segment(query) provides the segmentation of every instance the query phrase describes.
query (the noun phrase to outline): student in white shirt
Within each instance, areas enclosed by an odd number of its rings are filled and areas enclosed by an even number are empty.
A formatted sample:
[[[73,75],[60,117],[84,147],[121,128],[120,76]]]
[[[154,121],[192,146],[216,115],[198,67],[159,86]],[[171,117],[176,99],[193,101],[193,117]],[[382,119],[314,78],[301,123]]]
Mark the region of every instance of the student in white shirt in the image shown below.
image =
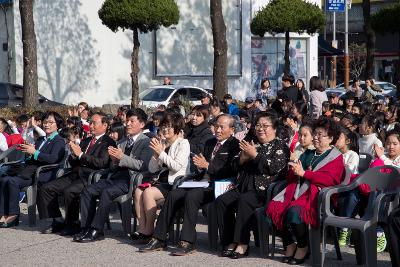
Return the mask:
[[[375,117],[372,115],[366,115],[362,120],[359,126],[359,133],[361,136],[358,140],[359,151],[360,155],[361,153],[370,154],[373,158],[375,154],[374,147],[375,144],[380,147],[382,148],[384,146],[377,136],[377,134],[379,130],[381,122]]]

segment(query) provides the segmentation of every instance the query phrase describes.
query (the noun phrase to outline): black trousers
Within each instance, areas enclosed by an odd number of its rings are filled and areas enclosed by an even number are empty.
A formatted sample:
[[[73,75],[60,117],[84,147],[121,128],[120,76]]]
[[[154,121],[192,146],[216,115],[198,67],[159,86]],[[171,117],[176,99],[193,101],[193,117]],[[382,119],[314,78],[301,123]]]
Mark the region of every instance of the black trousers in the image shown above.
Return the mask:
[[[26,179],[16,176],[6,176],[4,177],[0,177],[0,216],[9,215],[20,215],[19,200],[19,194],[22,188],[32,184],[32,179]]]
[[[196,243],[196,225],[198,216],[198,212],[202,205],[213,201],[214,197],[214,192],[212,188],[200,188],[188,189],[178,188],[169,192],[159,215],[157,221],[154,234],[153,236],[159,240],[166,241],[168,232],[173,221],[176,213],[181,207],[184,207],[184,212],[183,221],[180,239],[192,243]]]
[[[57,179],[43,185],[38,189],[37,203],[40,219],[51,218],[55,218],[62,217],[59,206],[58,200],[58,196],[64,196],[65,206],[65,222],[67,226],[71,226],[79,220],[79,197],[83,189],[86,185],[86,180],[79,178],[78,173],[69,173]]]
[[[388,235],[385,236],[388,238],[389,249],[392,265],[393,267],[397,267],[400,266],[400,208],[396,208],[398,209],[393,210],[389,216],[388,221]]]
[[[217,214],[217,222],[220,235],[221,245],[226,246],[232,243],[235,243],[248,245],[250,240],[250,233],[251,229],[256,229],[256,222],[254,214],[255,210],[263,205],[265,198],[255,191],[250,191],[241,193],[237,189],[226,192],[217,198],[214,203]],[[236,219],[235,216],[235,211],[236,213]]]
[[[127,193],[128,193],[129,187],[128,181],[124,180],[100,180],[99,182],[89,185],[83,189],[80,199],[81,222],[81,226],[86,228],[91,227],[95,228],[100,231],[104,231],[104,225],[109,215],[110,208],[113,201],[116,198]],[[96,211],[96,199],[99,199],[99,204]]]

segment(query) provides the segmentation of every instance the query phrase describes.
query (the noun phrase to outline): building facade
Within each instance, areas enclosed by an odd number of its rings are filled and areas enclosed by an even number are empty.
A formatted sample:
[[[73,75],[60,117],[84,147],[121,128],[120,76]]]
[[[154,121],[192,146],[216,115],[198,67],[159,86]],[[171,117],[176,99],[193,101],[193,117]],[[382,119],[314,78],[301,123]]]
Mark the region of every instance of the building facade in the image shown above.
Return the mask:
[[[92,105],[100,105],[108,103],[130,103],[131,90],[130,79],[130,61],[133,44],[131,31],[114,33],[101,23],[97,13],[104,0],[79,1],[43,0],[35,2],[35,27],[38,45],[38,60],[39,92],[50,99],[70,104],[85,101]],[[209,1],[187,0],[176,0],[180,10],[180,22],[168,28],[162,28],[155,32],[140,35],[140,62],[139,85],[142,90],[150,86],[161,84],[164,76],[170,76],[174,84],[193,85],[212,89],[213,44],[209,11]],[[275,92],[280,86],[283,69],[284,35],[257,37],[250,33],[250,22],[255,13],[262,7],[268,4],[269,0],[222,0],[223,12],[227,28],[228,50],[228,65],[229,93],[240,99],[253,95],[258,88],[262,78],[270,77]],[[318,74],[318,36],[300,35],[292,32],[290,46],[291,71],[296,77],[308,81],[311,76]],[[8,11],[9,29],[12,33],[8,51],[12,54],[11,61],[11,75],[8,80],[21,84],[23,76],[22,69],[22,48],[19,11],[17,1]],[[4,60],[0,58],[0,80],[6,82],[5,65]],[[315,4],[321,1],[312,0]],[[0,38],[4,35],[1,31]]]

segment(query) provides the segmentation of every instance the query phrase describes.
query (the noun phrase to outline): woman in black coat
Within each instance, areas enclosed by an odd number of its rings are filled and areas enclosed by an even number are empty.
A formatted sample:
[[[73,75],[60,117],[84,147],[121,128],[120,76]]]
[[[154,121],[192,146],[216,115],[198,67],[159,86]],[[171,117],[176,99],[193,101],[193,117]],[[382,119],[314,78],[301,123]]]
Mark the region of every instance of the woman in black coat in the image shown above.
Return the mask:
[[[241,153],[233,160],[233,168],[237,171],[238,175],[235,185],[231,190],[223,194],[216,199],[214,203],[217,214],[217,221],[223,250],[221,256],[237,259],[248,255],[248,246],[250,239],[250,230],[254,228],[254,210],[263,206],[265,201],[266,191],[270,183],[278,178],[285,177],[290,154],[288,146],[282,140],[277,137],[277,131],[279,120],[275,113],[267,112],[260,112],[255,119],[255,139],[251,141],[242,141],[240,144]]]
[[[199,153],[204,154],[204,147],[207,140],[214,138],[212,133],[208,124],[209,111],[209,107],[206,105],[198,105],[193,108],[191,114],[190,113],[191,118],[185,130],[185,138],[189,141],[190,145],[190,152],[197,155],[201,154]]]
[[[62,128],[63,124],[63,119],[57,112],[47,112],[43,118],[43,129],[47,136],[39,138],[34,145],[28,144],[23,144],[19,145],[19,149],[26,154],[25,161],[18,165],[11,166],[6,172],[5,176],[0,178],[0,228],[7,228],[19,225],[19,194],[21,189],[32,184],[34,176],[38,167],[45,165],[59,163],[64,158],[65,148],[65,142],[58,134],[58,129]],[[52,171],[42,172],[38,179],[38,183],[45,183],[52,179],[54,175]]]

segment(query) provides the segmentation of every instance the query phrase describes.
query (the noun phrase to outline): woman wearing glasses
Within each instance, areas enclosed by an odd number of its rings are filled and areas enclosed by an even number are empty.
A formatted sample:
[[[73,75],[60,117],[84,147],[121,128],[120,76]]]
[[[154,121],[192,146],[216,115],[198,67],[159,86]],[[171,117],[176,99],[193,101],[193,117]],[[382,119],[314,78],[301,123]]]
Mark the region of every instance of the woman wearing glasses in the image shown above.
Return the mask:
[[[64,156],[65,150],[65,143],[62,137],[58,136],[58,129],[62,128],[64,122],[62,117],[57,112],[47,112],[43,118],[43,129],[47,136],[38,139],[34,145],[28,144],[23,144],[19,145],[19,149],[26,154],[26,158],[24,162],[18,165],[12,165],[7,171],[4,177],[0,177],[0,228],[7,228],[19,225],[19,216],[20,212],[19,205],[19,194],[21,189],[32,184],[37,168],[44,165],[53,164],[61,162]],[[42,172],[38,178],[38,183],[41,184],[48,182],[55,176],[54,170]]]
[[[135,200],[135,208],[136,214],[139,224],[139,230],[132,235],[131,238],[145,243],[151,238],[154,230],[154,222],[156,218],[157,205],[157,201],[164,199],[172,188],[173,183],[178,176],[187,175],[190,173],[190,166],[189,162],[190,150],[190,146],[188,140],[181,138],[181,132],[184,127],[184,120],[181,114],[177,113],[167,113],[161,123],[160,128],[165,140],[159,140],[155,138],[151,139],[150,147],[153,151],[153,156],[149,163],[149,172],[154,173],[164,168],[168,168],[168,174],[164,182],[160,176],[159,181],[151,183],[146,183],[139,185],[134,194]]]
[[[286,248],[285,255],[283,262],[293,265],[302,264],[309,254],[308,245],[308,224],[312,227],[317,227],[317,211],[318,195],[321,188],[336,185],[340,183],[345,172],[342,153],[334,147],[334,146],[340,134],[338,127],[332,120],[325,118],[321,118],[315,124],[313,128],[313,144],[316,149],[310,150],[306,150],[300,157],[298,161],[290,163],[290,169],[287,178],[288,186],[276,196],[269,204],[267,209],[267,213],[278,230],[282,231],[283,244]]]
[[[218,197],[214,203],[217,214],[217,219],[223,251],[220,256],[236,259],[248,256],[250,236],[250,230],[254,228],[254,210],[264,205],[267,187],[274,180],[281,177],[285,177],[290,154],[288,146],[281,140],[277,136],[277,131],[279,120],[276,113],[268,112],[259,112],[255,120],[255,137],[254,141],[244,141],[240,142],[241,153],[233,160],[233,168],[238,173],[237,180],[234,187],[229,191]]]

